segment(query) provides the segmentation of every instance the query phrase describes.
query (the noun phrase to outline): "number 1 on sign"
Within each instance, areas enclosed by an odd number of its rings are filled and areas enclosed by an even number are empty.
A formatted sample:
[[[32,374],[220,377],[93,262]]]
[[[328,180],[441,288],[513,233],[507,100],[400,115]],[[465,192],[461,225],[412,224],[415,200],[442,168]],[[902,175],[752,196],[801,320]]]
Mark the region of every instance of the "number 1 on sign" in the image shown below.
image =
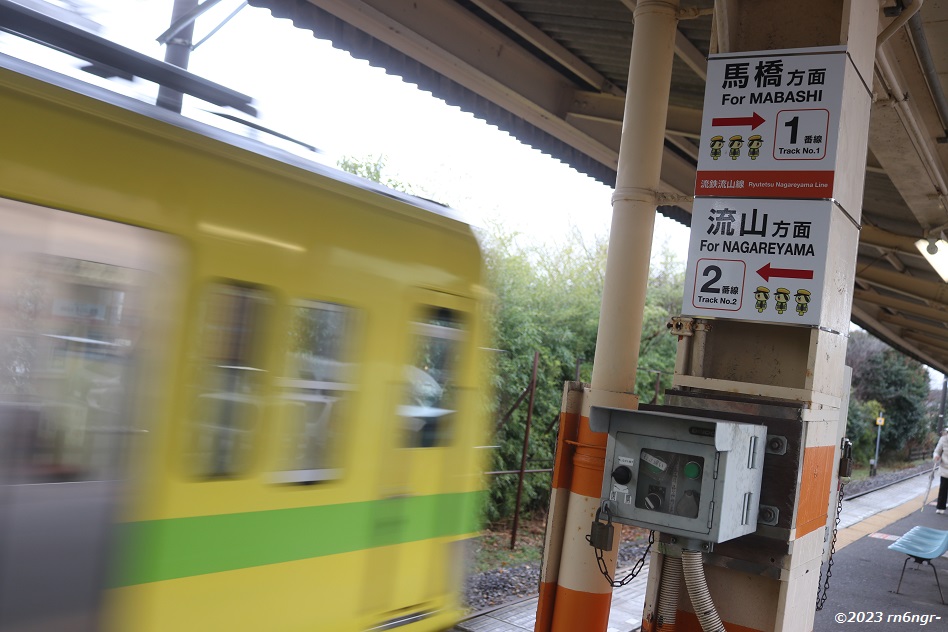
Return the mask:
[[[792,119],[784,123],[784,127],[788,127],[791,129],[790,144],[797,144],[797,137],[799,121],[799,116],[794,116]]]
[[[777,113],[775,136],[773,148],[773,157],[777,160],[797,161],[802,160],[821,160],[825,157],[829,135],[830,111],[820,108],[813,109],[782,110]]]

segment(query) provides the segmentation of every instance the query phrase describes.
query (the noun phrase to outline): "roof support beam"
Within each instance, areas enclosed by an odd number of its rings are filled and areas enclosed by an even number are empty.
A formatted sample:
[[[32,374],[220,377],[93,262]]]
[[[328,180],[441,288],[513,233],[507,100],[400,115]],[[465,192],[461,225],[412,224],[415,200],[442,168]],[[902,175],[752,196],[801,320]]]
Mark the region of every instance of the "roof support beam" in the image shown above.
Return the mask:
[[[908,255],[921,256],[914,244],[915,239],[894,234],[871,226],[863,226],[860,235],[860,242],[875,247],[884,258],[900,273],[905,272],[906,267],[896,254],[897,251]]]
[[[885,296],[873,291],[859,290],[854,291],[854,300],[869,302],[902,312],[916,315],[938,321],[943,321],[948,322],[948,310],[943,310],[889,296]]]
[[[698,148],[695,144],[691,143],[684,138],[680,136],[666,133],[665,137],[667,142],[670,143],[690,157],[697,163],[699,156],[699,152]]]
[[[873,226],[863,225],[860,235],[860,242],[866,244],[891,250],[895,250],[907,254],[921,256],[915,245],[915,241],[920,237],[911,237],[895,234]]]
[[[948,353],[948,341],[940,339],[936,339],[908,331],[903,334],[904,338],[920,344],[930,346],[943,353]]]
[[[940,336],[939,340],[943,340],[948,339],[948,328],[931,325],[915,321],[902,317],[885,314],[880,314],[878,318],[881,321],[923,334],[930,334],[934,336]]]
[[[625,101],[624,97],[578,90],[573,93],[570,109],[571,114],[613,122],[621,128]],[[702,114],[700,110],[673,105],[669,105],[666,131],[670,134],[696,139],[700,138],[702,119]]]
[[[948,306],[948,284],[928,281],[902,274],[873,267],[869,267],[858,272],[859,277],[872,283],[886,287],[896,292],[905,293],[940,303]]]
[[[894,252],[886,250],[882,248],[878,248],[881,254],[899,273],[903,273],[906,271],[906,267]]]
[[[852,311],[855,320],[871,328],[875,334],[895,348],[904,349],[917,359],[928,365],[936,368],[942,372],[948,371],[948,364],[942,358],[941,353],[923,352],[914,344],[908,342],[875,318],[854,304]],[[944,353],[948,354],[948,349]]]

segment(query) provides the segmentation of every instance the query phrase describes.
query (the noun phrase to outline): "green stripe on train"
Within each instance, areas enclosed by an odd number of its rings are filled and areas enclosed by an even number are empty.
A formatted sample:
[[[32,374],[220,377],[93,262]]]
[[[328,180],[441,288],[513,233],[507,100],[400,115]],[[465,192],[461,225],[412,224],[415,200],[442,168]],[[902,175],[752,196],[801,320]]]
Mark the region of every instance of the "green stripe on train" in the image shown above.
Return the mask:
[[[120,542],[121,560],[112,576],[111,587],[120,587],[306,559],[438,537],[460,535],[477,532],[484,491],[466,493],[397,498],[380,501],[139,522],[121,525]]]

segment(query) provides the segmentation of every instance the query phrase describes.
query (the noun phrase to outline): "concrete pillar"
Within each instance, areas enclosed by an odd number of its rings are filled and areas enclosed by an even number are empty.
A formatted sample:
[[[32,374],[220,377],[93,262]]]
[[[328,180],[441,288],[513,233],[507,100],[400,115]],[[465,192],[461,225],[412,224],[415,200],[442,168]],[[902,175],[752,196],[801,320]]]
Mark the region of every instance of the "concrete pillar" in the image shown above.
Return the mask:
[[[682,338],[673,390],[665,399],[674,405],[710,410],[723,415],[754,413],[788,439],[788,451],[780,457],[781,468],[768,471],[765,459],[765,484],[780,484],[790,491],[788,502],[772,526],[759,527],[756,534],[717,545],[704,561],[711,595],[728,631],[812,631],[822,559],[828,544],[826,527],[834,522],[828,507],[835,509],[837,452],[849,387],[844,368],[861,210],[871,97],[864,81],[872,77],[880,5],[877,0],[802,0],[791,3],[775,0],[717,0],[715,11],[717,53],[847,45],[849,57],[844,81],[830,232],[823,297],[827,297],[818,328],[724,320],[712,321],[705,336],[703,357],[695,357],[691,338]],[[642,630],[657,631],[658,577],[650,577]],[[687,597],[680,596],[676,630],[701,630]],[[650,568],[659,568],[660,554],[655,555]]]

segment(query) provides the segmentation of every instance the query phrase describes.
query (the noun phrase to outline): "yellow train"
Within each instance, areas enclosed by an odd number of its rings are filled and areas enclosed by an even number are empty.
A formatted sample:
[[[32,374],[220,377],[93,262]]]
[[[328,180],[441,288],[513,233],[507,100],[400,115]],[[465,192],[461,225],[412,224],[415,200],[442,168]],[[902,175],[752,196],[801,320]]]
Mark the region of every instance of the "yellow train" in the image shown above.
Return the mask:
[[[0,632],[109,630],[118,632],[443,630],[458,620],[467,540],[477,531],[482,492],[478,446],[485,434],[478,352],[484,336],[482,262],[472,230],[438,205],[404,196],[236,136],[4,57],[0,62],[0,574]]]

